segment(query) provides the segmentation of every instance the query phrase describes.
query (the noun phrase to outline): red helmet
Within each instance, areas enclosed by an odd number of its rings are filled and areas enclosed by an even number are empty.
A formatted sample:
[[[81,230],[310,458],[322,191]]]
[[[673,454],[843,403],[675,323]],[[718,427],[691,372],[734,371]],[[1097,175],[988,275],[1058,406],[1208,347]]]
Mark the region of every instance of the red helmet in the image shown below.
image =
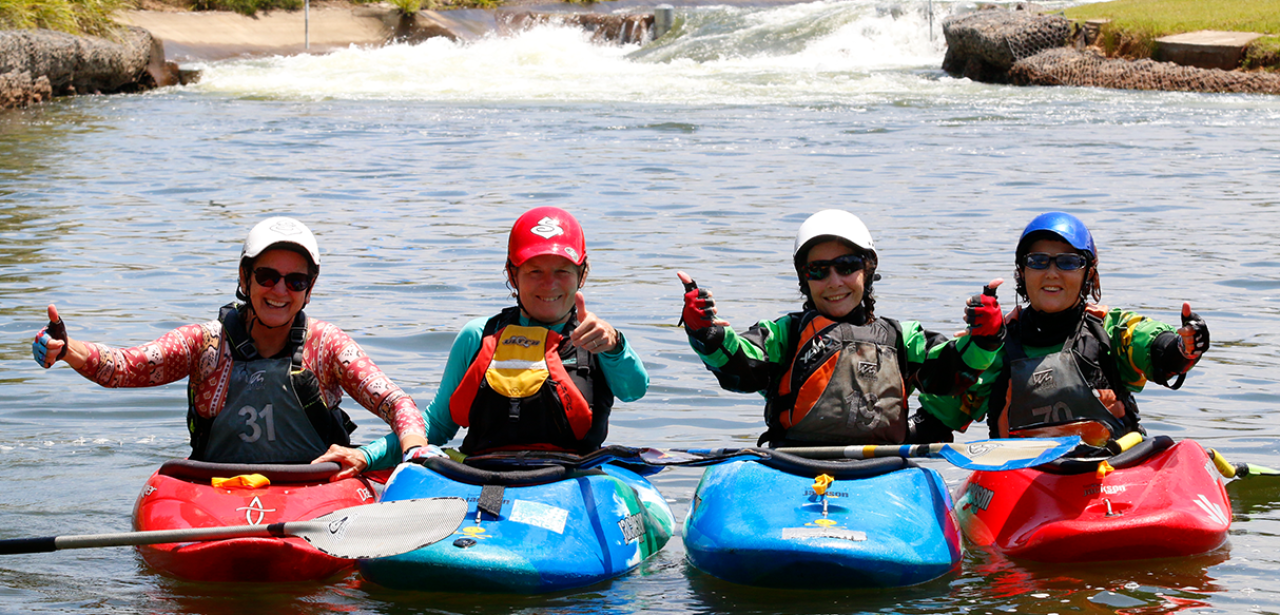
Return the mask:
[[[553,207],[538,207],[528,211],[519,217],[513,226],[509,237],[508,252],[508,261],[517,268],[533,257],[543,255],[557,255],[568,259],[576,265],[582,265],[586,259],[585,238],[581,227],[574,217],[564,210]]]

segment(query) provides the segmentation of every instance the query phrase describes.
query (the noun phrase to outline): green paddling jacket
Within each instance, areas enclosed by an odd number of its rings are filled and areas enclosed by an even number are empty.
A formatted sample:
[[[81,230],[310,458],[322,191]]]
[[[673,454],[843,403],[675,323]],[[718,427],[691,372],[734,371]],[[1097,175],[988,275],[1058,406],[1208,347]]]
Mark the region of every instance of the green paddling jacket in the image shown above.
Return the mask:
[[[956,338],[924,330],[920,323],[876,317],[865,325],[831,322],[813,310],[791,313],[772,321],[764,320],[740,334],[730,327],[715,325],[689,332],[689,343],[724,389],[737,392],[760,392],[766,399],[765,416],[769,429],[759,440],[777,446],[816,444],[900,444],[906,442],[951,441],[951,430],[966,428],[970,420],[948,421],[957,414],[932,416],[919,413],[910,420],[914,427],[908,431],[906,400],[915,389],[939,397],[963,394],[993,362],[998,351],[985,350],[968,337]],[[794,410],[804,417],[823,413],[828,425],[842,422],[864,424],[867,428],[841,431],[801,429],[802,437],[796,438]],[[882,417],[889,425],[873,426]],[[929,429],[914,429],[919,424],[929,425]],[[844,389],[836,387],[844,379]],[[887,416],[868,416],[868,412]]]
[[[922,393],[920,399],[922,406],[949,425],[987,418],[991,437],[1008,437],[1007,408],[1013,396],[1011,382],[1011,354],[1019,345],[1026,357],[1034,359],[1061,352],[1065,343],[1077,331],[1082,317],[1101,323],[1093,327],[1100,335],[1084,335],[1083,338],[1106,337],[1089,343],[1073,342],[1078,346],[1075,352],[1083,378],[1091,390],[1085,392],[1106,406],[1115,408],[1114,413],[1127,430],[1138,429],[1138,416],[1132,393],[1142,391],[1149,379],[1167,386],[1170,379],[1190,368],[1192,364],[1180,354],[1175,327],[1125,310],[1088,305],[1086,310],[1073,310],[1071,314],[1039,316],[1036,327],[1019,325],[1018,321],[1037,315],[1024,308],[1011,314],[1008,335],[1018,337],[1016,345],[1007,341],[990,365],[967,392],[960,396],[944,396]]]

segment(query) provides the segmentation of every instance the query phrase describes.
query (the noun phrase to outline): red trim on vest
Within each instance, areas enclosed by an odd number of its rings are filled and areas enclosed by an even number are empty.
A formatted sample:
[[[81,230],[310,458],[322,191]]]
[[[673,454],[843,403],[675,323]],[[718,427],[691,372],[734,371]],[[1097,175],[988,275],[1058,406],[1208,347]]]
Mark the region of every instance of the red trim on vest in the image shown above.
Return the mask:
[[[558,332],[548,330],[544,355],[550,379],[560,384],[555,391],[560,400],[575,438],[581,440],[586,436],[592,424],[592,415],[590,407],[586,399],[574,384],[563,364],[559,352],[560,342],[564,339]],[[496,352],[497,343],[505,326],[483,339],[482,346],[450,399],[450,413],[454,422],[461,427],[468,427],[470,415],[480,386]],[[526,444],[512,448],[527,450],[563,450],[549,445]],[[493,450],[503,450],[507,447],[501,447]],[[549,447],[544,449],[539,446]]]
[[[450,398],[450,413],[454,423],[462,427],[468,427],[470,411],[478,391],[480,383],[484,380],[485,374],[495,352],[498,339],[497,335],[483,338],[480,350]]]

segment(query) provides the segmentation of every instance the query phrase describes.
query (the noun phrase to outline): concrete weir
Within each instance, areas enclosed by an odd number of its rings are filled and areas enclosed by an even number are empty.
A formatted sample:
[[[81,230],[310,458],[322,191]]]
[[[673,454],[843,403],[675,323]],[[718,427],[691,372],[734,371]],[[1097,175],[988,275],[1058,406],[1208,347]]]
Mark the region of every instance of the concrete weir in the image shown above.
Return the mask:
[[[1022,85],[1057,85],[1127,89],[1231,93],[1257,93],[1280,94],[1280,74],[1223,70],[1223,66],[1239,66],[1239,57],[1235,57],[1234,64],[1206,50],[1223,46],[1224,37],[1182,35],[1167,46],[1162,42],[1163,53],[1179,59],[1185,64],[1147,59],[1134,61],[1108,58],[1091,45],[1098,32],[1097,24],[1077,29],[1071,21],[1059,15],[997,9],[979,11],[949,18],[942,25],[948,48],[942,67],[949,74],[983,82]],[[1232,37],[1231,42],[1245,39]]]

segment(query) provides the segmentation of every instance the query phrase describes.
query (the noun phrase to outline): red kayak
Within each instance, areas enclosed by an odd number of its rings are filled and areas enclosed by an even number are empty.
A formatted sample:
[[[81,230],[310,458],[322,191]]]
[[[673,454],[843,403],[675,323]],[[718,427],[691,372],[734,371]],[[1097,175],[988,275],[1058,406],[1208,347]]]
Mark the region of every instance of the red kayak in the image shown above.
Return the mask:
[[[1036,468],[999,472],[975,472],[962,487],[956,499],[956,510],[963,533],[972,544],[990,547],[1010,557],[1046,562],[1083,562],[1188,556],[1213,550],[1225,543],[1232,515],[1224,483],[1205,450],[1192,439],[1175,443],[1165,435],[1146,441],[1105,461],[1115,470],[1098,472],[1099,460],[1063,459]]]
[[[374,490],[364,477],[327,482],[339,470],[338,464],[278,465],[220,464],[175,459],[164,464],[147,482],[137,500],[133,514],[133,527],[137,531],[262,524],[306,520],[343,508],[374,502]],[[138,546],[138,550],[148,565],[170,576],[199,581],[283,582],[321,580],[353,567],[355,562],[326,555],[298,537],[279,538],[245,538]],[[270,480],[269,486],[213,487],[211,479],[260,474]]]

